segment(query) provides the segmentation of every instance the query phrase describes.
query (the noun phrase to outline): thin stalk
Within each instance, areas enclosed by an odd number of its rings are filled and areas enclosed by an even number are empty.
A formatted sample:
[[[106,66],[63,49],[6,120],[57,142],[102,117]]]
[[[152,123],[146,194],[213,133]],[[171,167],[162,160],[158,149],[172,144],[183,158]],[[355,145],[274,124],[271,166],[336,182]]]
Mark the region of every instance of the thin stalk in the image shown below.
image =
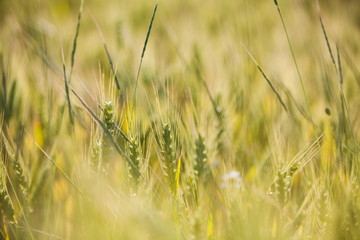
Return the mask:
[[[217,105],[212,95],[211,94],[211,93],[207,84],[201,72],[200,71],[198,64],[197,63],[196,69],[198,76],[200,79],[202,83],[205,88],[207,94],[211,102],[217,117],[218,117],[219,120],[221,118],[221,114],[218,109]]]
[[[136,94],[138,83],[140,73],[143,60],[144,55],[146,50],[147,42],[148,44],[148,39],[149,39],[152,26],[156,12],[158,4],[158,2],[157,2],[154,9],[153,13],[148,30],[146,38],[144,44],[142,52],[139,66],[137,74],[135,86],[133,98],[133,102],[132,106],[131,115],[129,116],[132,116],[132,114],[134,106],[136,106]]]
[[[84,0],[81,0],[79,13],[78,14],[77,24],[76,31],[73,43],[73,47],[71,57],[71,63],[69,79],[69,84],[71,81],[71,79],[73,70],[75,55],[77,44],[77,39],[79,34],[80,24],[83,8],[83,6]]]
[[[292,56],[297,72],[301,85],[302,90],[305,100],[306,104],[310,117],[310,118],[313,123],[313,119],[309,102],[308,97],[306,93],[304,85],[301,74],[299,69],[293,49],[288,33],[285,23],[282,16],[281,11],[277,2],[277,0],[274,1],[276,6],[282,23],[287,39],[290,49]]]
[[[79,193],[81,193],[80,189],[77,186],[72,180],[57,164],[40,146],[34,139],[27,131],[28,130],[24,129],[25,133],[31,138],[33,142],[40,150],[50,161],[60,172],[73,186]]]
[[[63,66],[63,70],[65,85],[66,94],[68,105],[68,107],[69,115],[72,126],[74,125],[74,120],[73,120],[71,104],[69,95],[68,80],[67,82],[66,69],[65,62],[63,48],[61,37],[61,35],[60,34],[61,48],[62,58]]]
[[[243,47],[247,53],[253,61],[269,85],[270,87],[277,97],[280,103],[287,113],[289,117],[290,118],[291,118],[290,114],[286,105],[282,99],[280,95],[270,80],[266,75],[255,59],[247,48],[244,43],[240,40],[241,43]]]
[[[328,49],[332,62],[336,72],[338,72],[336,65],[335,59],[333,54],[329,40],[326,32],[325,27],[323,23],[322,17],[321,15],[320,8],[318,0],[316,1],[317,5],[319,18],[321,26],[323,33]]]

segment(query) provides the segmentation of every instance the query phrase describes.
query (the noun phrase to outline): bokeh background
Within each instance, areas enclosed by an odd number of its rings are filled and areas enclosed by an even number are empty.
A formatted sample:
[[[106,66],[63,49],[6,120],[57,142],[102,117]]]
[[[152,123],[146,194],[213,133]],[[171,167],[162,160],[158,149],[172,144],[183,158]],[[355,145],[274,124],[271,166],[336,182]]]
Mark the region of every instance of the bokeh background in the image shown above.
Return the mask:
[[[124,158],[113,149],[109,159],[111,167],[106,176],[99,176],[90,170],[89,164],[104,136],[101,129],[74,95],[70,94],[75,124],[70,124],[63,74],[62,48],[68,75],[80,4],[80,0],[0,0],[0,48],[2,77],[1,96],[1,114],[2,192],[11,199],[16,223],[4,216],[1,223],[2,237],[12,239],[354,239],[359,236],[360,213],[359,172],[358,166],[360,115],[360,0],[278,0],[310,104],[308,109],[281,20],[273,0],[181,0],[159,1],[140,73],[136,105],[132,113],[135,83],[145,39],[156,2],[147,0],[85,0],[83,8],[72,77],[70,85],[102,120],[103,114],[98,107],[109,101],[113,104],[114,120],[126,135],[138,141],[143,161],[141,171],[147,180],[141,183],[138,192],[134,194]],[[172,124],[175,154],[182,157],[178,195],[171,195],[164,187],[167,177],[162,168],[163,148],[162,137],[164,121]],[[12,173],[11,163],[19,159],[27,182],[26,188],[12,188],[11,180],[17,177],[19,171]],[[243,42],[277,90],[289,109],[289,116],[243,46]],[[205,145],[207,176],[200,180],[196,165],[202,141]],[[101,36],[91,15],[96,19],[115,67],[120,85],[118,91]],[[337,68],[333,64],[319,19],[319,8]],[[116,143],[129,155],[129,145],[116,133]],[[339,55],[341,60],[342,88],[346,103],[346,112],[339,83]],[[58,169],[62,169],[81,191],[81,195]],[[284,171],[286,166],[294,167],[292,173]],[[1,202],[2,216],[7,212]]]

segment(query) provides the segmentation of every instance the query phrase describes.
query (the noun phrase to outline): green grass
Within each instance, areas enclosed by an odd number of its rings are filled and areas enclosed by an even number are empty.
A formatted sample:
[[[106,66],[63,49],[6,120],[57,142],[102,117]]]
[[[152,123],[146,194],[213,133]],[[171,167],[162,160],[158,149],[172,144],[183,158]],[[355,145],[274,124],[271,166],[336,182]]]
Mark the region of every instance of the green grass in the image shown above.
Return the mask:
[[[360,209],[359,129],[360,125],[359,68],[356,63],[360,56],[359,3],[355,1],[305,1],[239,0],[202,2],[189,0],[154,2],[141,0],[127,1],[106,0],[100,3],[94,0],[79,1],[0,1],[0,69],[1,73],[0,96],[0,239],[237,239],[332,239],[359,239]]]

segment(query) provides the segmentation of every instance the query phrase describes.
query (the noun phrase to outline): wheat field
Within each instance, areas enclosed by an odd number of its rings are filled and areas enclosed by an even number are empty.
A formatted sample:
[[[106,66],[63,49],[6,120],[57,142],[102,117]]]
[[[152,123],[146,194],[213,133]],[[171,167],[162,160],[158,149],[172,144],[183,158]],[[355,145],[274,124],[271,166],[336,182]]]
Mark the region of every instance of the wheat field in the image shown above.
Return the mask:
[[[249,239],[325,239],[329,240],[360,239],[360,24],[360,2],[356,0],[247,0],[209,1],[81,0],[0,0],[0,130],[0,239],[182,239],[186,240]]]

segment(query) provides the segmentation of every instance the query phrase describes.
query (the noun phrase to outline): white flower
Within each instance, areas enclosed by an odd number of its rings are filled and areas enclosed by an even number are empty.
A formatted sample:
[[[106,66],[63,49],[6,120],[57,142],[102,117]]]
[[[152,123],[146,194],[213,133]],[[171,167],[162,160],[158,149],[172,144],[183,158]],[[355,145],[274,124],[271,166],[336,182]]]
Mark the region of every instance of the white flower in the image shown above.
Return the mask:
[[[236,171],[237,170],[233,170],[223,175],[222,178],[221,188],[230,187],[240,188],[240,184],[242,180],[240,176],[240,172]]]

